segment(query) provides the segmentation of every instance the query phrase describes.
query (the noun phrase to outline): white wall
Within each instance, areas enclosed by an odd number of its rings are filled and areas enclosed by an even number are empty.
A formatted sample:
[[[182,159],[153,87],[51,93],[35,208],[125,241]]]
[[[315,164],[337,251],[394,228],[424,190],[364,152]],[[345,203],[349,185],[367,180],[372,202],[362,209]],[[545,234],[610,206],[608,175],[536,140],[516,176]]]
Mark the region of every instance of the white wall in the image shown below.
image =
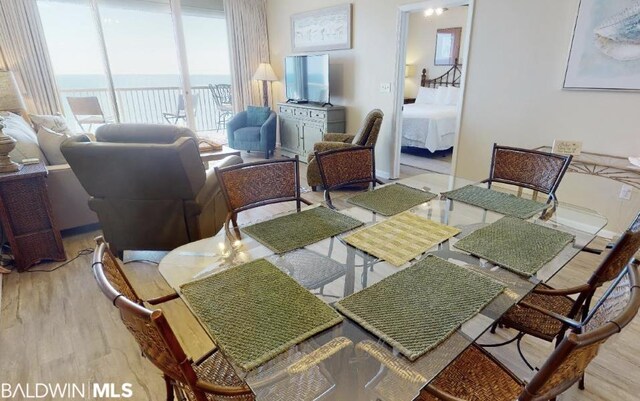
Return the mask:
[[[427,68],[427,78],[435,78],[447,72],[452,66],[435,66],[434,61],[436,37],[437,30],[440,29],[462,27],[461,45],[460,46],[462,58],[462,50],[465,44],[464,42],[466,30],[468,7],[454,7],[439,16],[433,15],[429,17],[425,17],[422,11],[411,13],[409,20],[409,27],[408,31],[406,63],[411,66],[410,70],[412,70],[410,76],[405,79],[405,97],[414,98],[420,85],[422,68]],[[464,64],[464,59],[459,61]]]
[[[468,75],[457,163],[457,175],[477,179],[486,177],[490,160],[490,150],[493,142],[524,147],[534,147],[550,143],[557,137],[584,141],[584,150],[621,155],[640,154],[640,93],[577,91],[563,91],[561,87],[579,0],[476,0],[469,59],[465,62]],[[376,107],[384,110],[385,118],[376,154],[378,169],[391,172],[393,143],[391,129],[393,95],[379,92],[380,82],[393,82],[396,52],[396,18],[398,5],[414,2],[402,0],[353,0],[353,49],[332,52],[334,103],[347,106],[348,130],[354,131],[367,111]],[[609,217],[609,230],[621,231],[640,208],[640,192],[634,189],[631,202],[617,199],[620,184],[603,179],[569,173],[560,187],[559,199],[595,209]],[[272,63],[277,74],[283,76],[283,57],[291,53],[289,23],[291,14],[344,3],[344,0],[267,0],[269,37]],[[283,99],[282,85],[275,85],[276,98]]]

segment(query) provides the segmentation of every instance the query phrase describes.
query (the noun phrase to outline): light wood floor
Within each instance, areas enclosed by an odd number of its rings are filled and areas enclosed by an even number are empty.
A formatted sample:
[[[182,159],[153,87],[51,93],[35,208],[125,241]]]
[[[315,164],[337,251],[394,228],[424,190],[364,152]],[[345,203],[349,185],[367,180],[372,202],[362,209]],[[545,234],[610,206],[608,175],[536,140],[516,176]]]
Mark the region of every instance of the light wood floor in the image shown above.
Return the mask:
[[[115,383],[117,389],[123,383],[133,383],[134,400],[163,400],[165,394],[163,381],[158,370],[142,357],[136,344],[122,325],[115,310],[99,291],[92,276],[90,266],[91,256],[83,256],[53,272],[14,273],[4,276],[0,317],[0,383],[43,383]],[[630,401],[639,399],[640,383],[637,379],[640,372],[640,319],[636,319],[625,331],[607,343],[588,371],[586,392],[572,387],[560,400],[590,401],[601,400]],[[190,356],[198,357],[213,346],[180,301],[176,300],[163,305],[172,325],[181,325],[183,335],[180,339]],[[153,264],[136,262],[125,265],[133,281],[143,297],[153,297],[170,291]],[[583,283],[601,257],[588,254],[581,254],[551,281],[553,285],[560,287]],[[94,248],[93,238],[100,232],[92,231],[65,236],[64,243],[68,256],[72,257],[81,250]],[[495,351],[499,358],[522,377],[530,377],[530,373],[520,361],[514,347],[509,346]],[[551,352],[551,344],[529,339],[524,344],[525,353],[537,364]],[[245,215],[241,219],[253,220],[282,210],[282,206],[264,208]],[[162,253],[127,253],[125,259],[160,259]],[[512,332],[501,330],[496,336],[486,335],[482,342],[494,341],[511,336]],[[322,198],[319,193],[307,193],[303,195],[314,202]],[[50,269],[58,264],[38,265],[34,270]],[[604,241],[600,240],[593,245],[603,247]]]

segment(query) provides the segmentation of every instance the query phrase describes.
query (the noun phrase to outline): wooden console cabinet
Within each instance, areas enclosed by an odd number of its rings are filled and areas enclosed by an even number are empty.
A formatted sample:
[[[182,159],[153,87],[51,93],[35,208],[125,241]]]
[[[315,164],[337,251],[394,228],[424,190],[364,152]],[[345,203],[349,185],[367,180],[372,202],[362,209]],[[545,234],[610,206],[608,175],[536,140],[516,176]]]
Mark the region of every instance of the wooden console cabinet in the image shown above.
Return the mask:
[[[61,261],[66,259],[60,233],[53,219],[51,207],[46,188],[46,181],[47,171],[43,163],[32,165],[25,165],[19,172],[0,174],[0,215],[5,236],[10,244],[16,267],[19,271],[24,271],[29,267],[44,260]]]
[[[306,163],[308,154],[313,152],[313,145],[317,142],[321,142],[325,133],[344,133],[346,128],[346,123],[345,108],[341,106],[327,106],[323,107],[319,105],[307,104],[278,103],[280,127],[281,154],[291,157],[296,155],[300,155],[300,161]]]

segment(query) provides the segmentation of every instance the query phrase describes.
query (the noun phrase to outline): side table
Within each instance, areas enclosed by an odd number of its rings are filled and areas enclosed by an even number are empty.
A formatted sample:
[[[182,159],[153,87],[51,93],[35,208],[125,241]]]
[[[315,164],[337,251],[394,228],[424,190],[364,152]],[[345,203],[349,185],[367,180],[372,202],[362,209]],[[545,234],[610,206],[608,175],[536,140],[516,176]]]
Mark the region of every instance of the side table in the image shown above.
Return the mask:
[[[46,183],[47,170],[43,163],[31,165],[25,165],[19,172],[0,174],[0,217],[2,221],[2,227],[11,247],[17,270],[22,271],[44,260],[61,261],[67,260],[65,254],[60,233],[53,219],[51,206],[47,192]]]

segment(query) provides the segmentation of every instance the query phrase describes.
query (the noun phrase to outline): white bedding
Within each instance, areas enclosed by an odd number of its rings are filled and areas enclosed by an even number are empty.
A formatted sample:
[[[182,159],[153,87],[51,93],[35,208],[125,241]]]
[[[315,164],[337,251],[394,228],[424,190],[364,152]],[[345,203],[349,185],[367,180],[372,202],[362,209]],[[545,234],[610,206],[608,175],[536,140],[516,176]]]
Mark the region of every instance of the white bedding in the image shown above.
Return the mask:
[[[407,104],[403,106],[402,146],[409,146],[421,148],[425,148],[432,152],[448,149],[453,146],[457,117],[457,107],[454,105],[432,104],[417,104]]]

